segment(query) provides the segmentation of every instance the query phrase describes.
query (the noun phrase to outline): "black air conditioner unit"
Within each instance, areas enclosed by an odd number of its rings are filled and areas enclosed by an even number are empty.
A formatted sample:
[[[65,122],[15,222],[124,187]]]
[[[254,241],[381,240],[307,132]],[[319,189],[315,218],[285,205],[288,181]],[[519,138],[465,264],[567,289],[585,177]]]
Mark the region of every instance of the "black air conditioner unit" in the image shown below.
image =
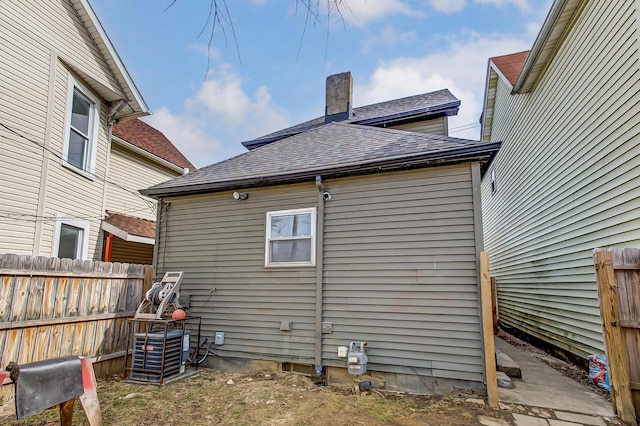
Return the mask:
[[[130,380],[151,383],[163,383],[166,379],[184,372],[185,364],[189,354],[190,330],[174,329],[169,330],[158,332],[138,333],[134,334],[134,349]]]

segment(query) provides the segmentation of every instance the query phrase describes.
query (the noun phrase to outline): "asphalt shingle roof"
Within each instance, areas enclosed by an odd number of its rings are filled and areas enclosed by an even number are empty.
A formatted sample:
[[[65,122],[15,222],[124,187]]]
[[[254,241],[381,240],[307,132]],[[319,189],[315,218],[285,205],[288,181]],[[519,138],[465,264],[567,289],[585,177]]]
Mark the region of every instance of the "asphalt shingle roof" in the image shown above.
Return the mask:
[[[496,57],[490,59],[494,64],[513,86],[517,80],[525,62],[529,54],[529,50],[517,53]]]
[[[171,163],[183,168],[187,168],[192,171],[196,169],[194,165],[158,130],[138,119],[127,120],[122,121],[114,125],[112,131],[113,135],[146,151]]]
[[[184,192],[205,192],[215,190],[229,189],[244,184],[249,185],[267,181],[277,177],[279,181],[291,180],[319,172],[326,176],[348,169],[361,170],[382,164],[405,163],[415,161],[426,156],[439,159],[456,158],[464,153],[473,151],[475,156],[490,155],[496,151],[499,144],[487,144],[483,142],[435,135],[335,122],[268,144],[227,160],[200,169],[194,172],[151,187],[143,192],[150,195],[159,195]]]
[[[370,121],[383,122],[385,118],[389,120],[395,119],[399,119],[421,113],[426,115],[431,111],[439,111],[441,107],[458,108],[461,102],[447,89],[443,89],[438,91],[416,95],[355,108],[352,109],[352,117],[342,122],[356,124]],[[268,141],[297,134],[311,129],[319,127],[325,124],[325,118],[324,116],[266,135],[250,141],[242,142],[247,147],[260,145],[262,141]]]
[[[108,216],[104,220],[108,223],[130,234],[150,238],[155,238],[155,233],[156,225],[155,221],[148,220],[116,213],[107,212]]]

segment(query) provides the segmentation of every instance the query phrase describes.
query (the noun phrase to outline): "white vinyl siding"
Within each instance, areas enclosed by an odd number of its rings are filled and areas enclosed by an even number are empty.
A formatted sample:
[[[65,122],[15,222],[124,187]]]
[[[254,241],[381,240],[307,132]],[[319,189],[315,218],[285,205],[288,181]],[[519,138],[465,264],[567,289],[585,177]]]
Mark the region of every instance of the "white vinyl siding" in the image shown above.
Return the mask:
[[[539,82],[529,94],[513,95],[502,79],[498,83],[492,126],[491,141],[505,141],[492,165],[500,179],[498,192],[491,194],[490,180],[485,176],[482,190],[485,244],[491,258],[491,271],[497,282],[500,317],[504,321],[580,356],[604,351],[592,254],[595,247],[639,246],[640,186],[640,115],[637,0],[612,2],[588,2]]]
[[[0,197],[3,201],[0,207],[0,252],[33,255],[38,197],[43,161],[48,93],[50,65],[50,54],[47,48],[29,43],[28,39],[13,35],[11,17],[4,13],[0,13],[0,57],[2,61],[0,68],[0,123],[16,131],[19,135],[0,125],[0,142],[2,146],[2,155],[0,159]],[[16,108],[16,100],[19,100],[20,108]],[[3,10],[3,2],[0,6],[0,12]]]
[[[157,200],[141,195],[138,191],[181,175],[181,173],[166,168],[128,149],[117,143],[112,142],[109,160],[109,173],[107,187],[107,193],[106,210],[155,221]]]
[[[28,0],[21,1],[0,2],[0,56],[3,62],[0,68],[0,120],[25,137],[18,136],[4,128],[0,128],[0,134],[3,138],[3,155],[0,159],[0,177],[3,183],[0,194],[5,201],[2,210],[18,219],[0,220],[0,252],[49,256],[54,250],[56,213],[89,221],[89,241],[87,249],[87,259],[100,255],[100,224],[103,213],[104,182],[108,152],[108,128],[106,124],[106,104],[103,95],[115,98],[122,90],[95,43],[69,0],[47,2]],[[91,181],[60,164],[65,155],[65,124],[68,99],[68,84],[71,79],[75,79],[93,93],[100,95],[98,105],[100,121],[96,132],[95,175],[104,178]],[[34,239],[41,225],[39,251],[35,251]],[[38,199],[41,188],[44,195],[40,205]],[[49,103],[49,87],[51,86],[51,109]],[[16,99],[20,99],[20,108],[15,107]]]
[[[63,152],[63,164],[92,179],[94,178],[97,146],[97,135],[100,112],[99,101],[87,88],[71,76],[68,89]]]
[[[88,247],[90,226],[88,222],[58,215],[58,220],[56,221],[52,256],[55,257],[87,260]]]

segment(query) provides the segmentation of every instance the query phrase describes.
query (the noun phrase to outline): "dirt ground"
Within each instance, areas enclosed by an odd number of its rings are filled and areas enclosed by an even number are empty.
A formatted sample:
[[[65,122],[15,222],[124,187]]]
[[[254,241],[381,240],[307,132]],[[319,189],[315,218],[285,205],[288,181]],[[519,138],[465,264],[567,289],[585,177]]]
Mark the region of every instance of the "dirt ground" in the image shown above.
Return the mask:
[[[98,393],[105,426],[203,425],[365,425],[369,426],[384,425],[430,426],[451,425],[480,425],[479,416],[486,416],[501,420],[510,425],[515,425],[511,412],[527,413],[527,407],[511,406],[506,410],[489,409],[482,401],[453,396],[439,397],[387,392],[375,389],[365,392],[347,391],[331,387],[319,387],[306,377],[295,373],[277,371],[267,372],[232,373],[200,368],[199,375],[164,386],[131,384],[123,382],[118,376],[98,382]],[[15,420],[13,401],[0,406],[0,425],[29,425],[46,426],[60,424],[57,412],[52,410],[20,421]],[[559,368],[564,374],[606,397],[607,392],[589,383],[587,371],[571,364]],[[498,332],[500,337],[537,355],[544,356],[546,352],[503,332]],[[74,425],[87,425],[79,403],[75,404]]]
[[[513,425],[509,411],[494,410],[457,397],[433,397],[374,391],[354,394],[331,387],[319,387],[306,377],[289,372],[256,372],[241,374],[202,369],[197,376],[164,386],[127,384],[116,378],[100,381],[97,386],[104,425],[133,426],[170,425],[176,424],[187,425],[407,425],[480,425],[478,414],[505,419]],[[19,421],[15,420],[12,403],[0,407],[0,425],[35,425],[42,426],[59,424],[57,412],[50,411]],[[74,425],[87,425],[79,403],[75,404]]]

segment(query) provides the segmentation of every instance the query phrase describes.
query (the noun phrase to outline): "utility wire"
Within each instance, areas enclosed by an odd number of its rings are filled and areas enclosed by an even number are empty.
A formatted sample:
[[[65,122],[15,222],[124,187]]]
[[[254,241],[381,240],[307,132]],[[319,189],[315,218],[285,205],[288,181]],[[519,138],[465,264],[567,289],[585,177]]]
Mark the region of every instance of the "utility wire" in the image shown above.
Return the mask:
[[[468,124],[462,125],[450,128],[449,129],[449,133],[453,133],[462,131],[466,130],[470,130],[472,129],[480,126],[480,123],[470,123]]]
[[[153,214],[156,214],[156,205],[145,198],[137,191],[129,188],[124,187],[117,183],[109,180],[105,177],[95,174],[91,175],[98,180],[110,184],[141,199],[147,206]],[[66,159],[56,152],[52,150],[43,144],[26,136],[25,136],[9,126],[1,122],[0,121],[0,126],[19,137],[28,141],[40,147],[62,161],[67,161]],[[0,134],[0,137],[9,140],[13,140],[8,137]]]
[[[66,217],[39,215],[24,213],[19,213],[0,210],[0,222],[3,219],[14,221],[30,222],[34,223],[39,222],[54,222],[67,220]],[[85,220],[103,220],[105,215],[99,216],[85,215],[87,216],[74,216],[74,219]],[[147,210],[147,208],[140,208],[117,213],[118,214],[125,215]]]

